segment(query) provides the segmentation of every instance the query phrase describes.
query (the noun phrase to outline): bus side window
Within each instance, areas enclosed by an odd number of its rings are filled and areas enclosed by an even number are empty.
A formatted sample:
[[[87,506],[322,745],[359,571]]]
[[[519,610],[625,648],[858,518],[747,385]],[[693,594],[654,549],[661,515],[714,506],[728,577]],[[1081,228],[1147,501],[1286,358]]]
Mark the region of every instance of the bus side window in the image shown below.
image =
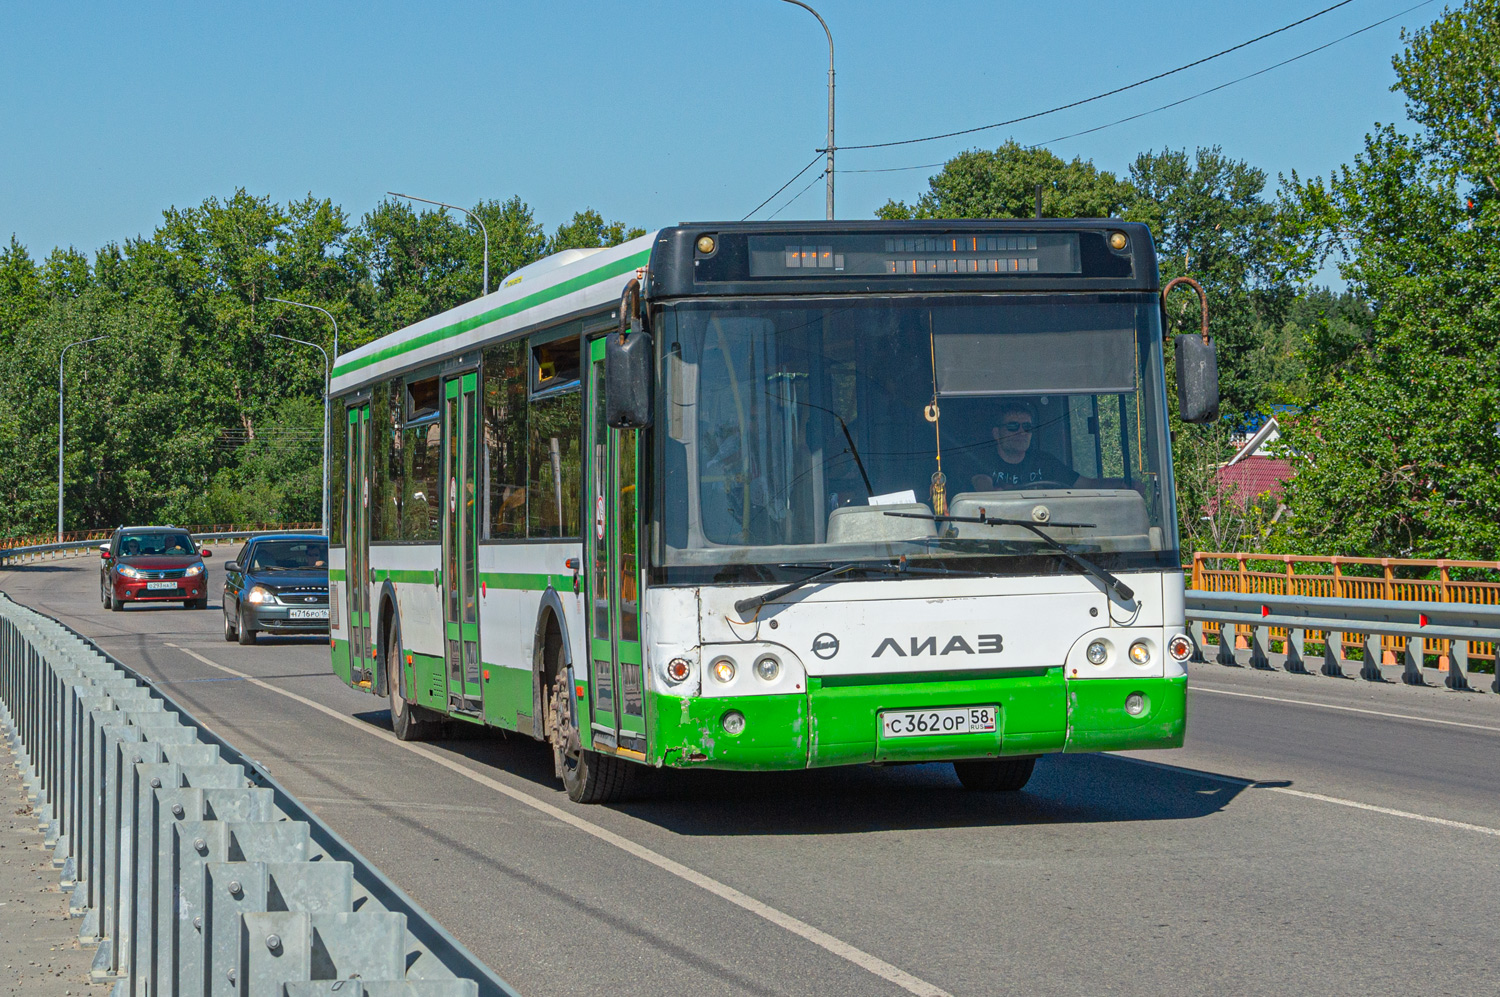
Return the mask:
[[[525,344],[518,340],[485,350],[483,395],[485,462],[488,490],[487,539],[519,539],[527,536],[527,376],[525,362]]]
[[[571,538],[580,536],[579,515],[579,497],[581,493],[581,392],[576,390],[531,400],[529,411],[529,470],[528,505],[529,535],[533,538]]]

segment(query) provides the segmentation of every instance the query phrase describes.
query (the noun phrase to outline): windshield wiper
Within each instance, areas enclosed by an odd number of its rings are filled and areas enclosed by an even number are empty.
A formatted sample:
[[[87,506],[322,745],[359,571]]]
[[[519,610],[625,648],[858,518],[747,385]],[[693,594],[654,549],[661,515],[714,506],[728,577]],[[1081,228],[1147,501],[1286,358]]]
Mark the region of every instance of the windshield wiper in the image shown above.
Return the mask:
[[[785,564],[780,567],[790,568],[817,569],[815,573],[758,596],[747,597],[736,602],[734,608],[743,617],[750,612],[758,612],[764,605],[810,584],[855,570],[868,571],[892,575],[949,576],[981,577],[986,576],[987,572],[929,566],[911,566],[903,555],[896,564],[878,564],[863,562],[851,562],[835,565]]]
[[[1097,578],[1127,602],[1134,599],[1134,591],[1115,575],[1068,549],[1054,538],[1042,531],[1037,524],[1024,520],[984,516],[971,517],[942,515],[938,516],[920,513],[906,513],[887,511],[883,515],[901,518],[930,519],[937,521],[980,524],[990,526],[1008,525],[1027,529],[1062,556],[1087,573]],[[1096,524],[1088,523],[1053,522],[1047,525],[1068,528],[1093,528]]]

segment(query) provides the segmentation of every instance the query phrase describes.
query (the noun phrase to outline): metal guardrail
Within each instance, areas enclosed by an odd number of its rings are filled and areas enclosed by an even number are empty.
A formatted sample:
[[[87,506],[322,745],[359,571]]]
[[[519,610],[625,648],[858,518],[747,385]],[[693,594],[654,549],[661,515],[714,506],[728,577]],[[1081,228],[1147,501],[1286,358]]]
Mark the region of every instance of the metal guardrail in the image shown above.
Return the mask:
[[[98,550],[101,539],[107,539],[114,531],[109,531],[103,538],[97,537],[86,539],[0,549],[0,567],[10,561],[29,561],[50,555]],[[222,542],[246,539],[252,536],[315,532],[316,526],[311,530],[293,527],[265,529],[253,527],[205,533],[193,533],[194,540],[202,542]]]
[[[1323,598],[1500,605],[1500,562],[1445,559],[1415,559],[1200,551],[1194,554],[1189,576],[1192,590],[1230,592],[1248,595],[1278,595]],[[1469,659],[1495,660],[1497,648],[1492,641],[1472,642],[1467,649]],[[1405,637],[1390,636],[1384,641],[1385,651],[1399,654],[1405,651]],[[1447,654],[1446,643],[1439,643],[1438,654]]]
[[[81,919],[80,942],[96,946],[91,975],[95,982],[114,983],[110,997],[309,997],[337,994],[341,997],[514,997],[516,993],[338,835],[291,796],[265,769],[201,726],[171,698],[64,625],[0,596],[0,730],[9,742],[74,916]]]
[[[1348,634],[1360,634],[1363,651],[1359,677],[1369,681],[1385,681],[1380,669],[1384,654],[1382,637],[1405,637],[1403,683],[1426,685],[1423,671],[1426,642],[1447,642],[1448,669],[1443,683],[1452,690],[1475,691],[1468,680],[1469,645],[1500,640],[1500,607],[1454,603],[1328,598],[1188,590],[1185,594],[1186,615],[1201,658],[1207,647],[1207,625],[1220,625],[1216,661],[1235,665],[1234,646],[1237,632],[1249,630],[1250,667],[1268,668],[1274,629],[1284,630],[1285,670],[1307,674],[1305,650],[1308,634],[1321,635],[1324,651],[1319,673],[1335,677],[1344,677],[1342,649]],[[1498,672],[1490,690],[1500,693],[1500,676]]]

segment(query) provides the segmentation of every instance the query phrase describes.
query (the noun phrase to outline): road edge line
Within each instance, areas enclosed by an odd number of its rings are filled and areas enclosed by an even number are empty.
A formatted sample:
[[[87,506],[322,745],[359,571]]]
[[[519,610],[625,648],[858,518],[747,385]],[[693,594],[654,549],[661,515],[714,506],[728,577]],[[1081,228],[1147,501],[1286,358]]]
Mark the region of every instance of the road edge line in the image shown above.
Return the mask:
[[[376,728],[325,705],[213,661],[189,648],[163,641],[164,645],[263,689],[291,699],[424,758],[630,854],[782,928],[855,965],[920,997],[949,997],[953,995],[893,965],[742,892],[603,827],[597,825],[552,804],[472,770],[421,745],[403,741],[386,731]]]

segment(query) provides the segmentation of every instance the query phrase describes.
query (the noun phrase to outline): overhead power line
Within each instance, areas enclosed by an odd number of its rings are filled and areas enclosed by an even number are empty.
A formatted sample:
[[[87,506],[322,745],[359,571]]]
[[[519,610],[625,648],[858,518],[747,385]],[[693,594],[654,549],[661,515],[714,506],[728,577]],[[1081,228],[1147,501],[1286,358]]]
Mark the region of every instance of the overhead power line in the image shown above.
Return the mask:
[[[1417,4],[1308,50],[1258,70],[1165,104],[1102,124],[1033,144],[1032,149],[1099,131],[1181,105],[1257,77],[1312,55],[1378,27],[1436,1],[1424,0]],[[898,167],[859,169],[839,169],[838,173],[883,173],[938,168],[946,165],[947,161]]]
[[[1341,0],[1336,3],[1301,19],[1178,67],[1105,92],[1005,121],[924,137],[875,143],[838,146],[839,151],[882,148],[927,142],[985,131],[1034,119],[1083,105],[1139,87],[1211,61],[1306,23],[1355,1]]]
[[[827,150],[820,150],[810,161],[772,194],[744,216],[743,221],[749,218],[776,197],[823,157]]]
[[[1248,74],[1168,103],[1097,126],[1047,140],[1040,144],[1045,145],[1089,134],[1177,106],[1262,75],[1302,59],[1401,17],[1437,0],[1423,0],[1417,4],[1304,52]]]
[[[826,171],[817,175],[813,180],[790,199],[778,208],[768,216],[768,220],[775,217],[806,193],[820,180],[826,175]]]

